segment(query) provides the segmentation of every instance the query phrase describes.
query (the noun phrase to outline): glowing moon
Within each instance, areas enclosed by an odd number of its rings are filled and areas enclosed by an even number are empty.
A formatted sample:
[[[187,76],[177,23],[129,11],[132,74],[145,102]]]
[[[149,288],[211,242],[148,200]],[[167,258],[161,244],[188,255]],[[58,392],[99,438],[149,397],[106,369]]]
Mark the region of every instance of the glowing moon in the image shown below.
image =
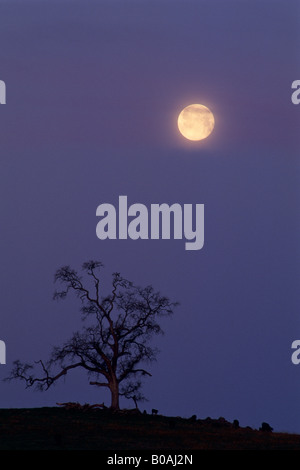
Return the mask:
[[[196,141],[204,139],[210,135],[214,127],[215,122],[213,113],[206,106],[199,104],[191,104],[182,110],[178,117],[178,126],[179,130],[184,137],[189,140]]]

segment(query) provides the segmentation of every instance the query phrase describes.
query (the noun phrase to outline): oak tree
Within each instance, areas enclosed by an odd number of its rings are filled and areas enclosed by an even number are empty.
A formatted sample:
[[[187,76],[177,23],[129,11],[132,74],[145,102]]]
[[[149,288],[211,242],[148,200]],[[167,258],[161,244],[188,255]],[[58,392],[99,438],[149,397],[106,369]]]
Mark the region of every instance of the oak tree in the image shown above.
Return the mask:
[[[158,352],[157,348],[150,345],[150,341],[154,335],[163,333],[158,320],[162,317],[171,315],[177,303],[155,291],[152,286],[142,287],[137,286],[125,279],[118,273],[114,273],[112,277],[112,284],[109,295],[103,296],[101,284],[101,274],[102,263],[97,261],[91,261],[83,263],[81,274],[67,266],[58,269],[55,274],[55,281],[61,285],[61,290],[55,291],[54,299],[64,299],[68,295],[72,293],[76,294],[81,303],[81,314],[84,322],[81,330],[74,333],[71,338],[59,347],[54,347],[47,363],[39,359],[35,365],[15,361],[11,374],[10,379],[20,379],[25,381],[27,387],[35,386],[42,391],[50,388],[55,382],[73,369],[82,368],[87,372],[91,385],[109,389],[111,396],[111,407],[114,411],[119,409],[119,400],[120,396],[133,399],[136,403],[143,398],[141,390],[143,376],[151,376],[150,372],[146,368],[146,364],[155,360]],[[40,375],[36,373],[35,368],[38,363],[41,369]]]

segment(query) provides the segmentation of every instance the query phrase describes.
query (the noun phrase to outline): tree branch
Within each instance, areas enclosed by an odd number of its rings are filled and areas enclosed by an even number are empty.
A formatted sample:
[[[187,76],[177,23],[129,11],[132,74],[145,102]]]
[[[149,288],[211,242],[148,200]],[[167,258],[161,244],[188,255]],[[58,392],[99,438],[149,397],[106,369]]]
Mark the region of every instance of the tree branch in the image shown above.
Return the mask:
[[[90,384],[91,385],[95,385],[101,387],[109,387],[109,384],[108,383],[104,383],[93,381],[89,382]]]

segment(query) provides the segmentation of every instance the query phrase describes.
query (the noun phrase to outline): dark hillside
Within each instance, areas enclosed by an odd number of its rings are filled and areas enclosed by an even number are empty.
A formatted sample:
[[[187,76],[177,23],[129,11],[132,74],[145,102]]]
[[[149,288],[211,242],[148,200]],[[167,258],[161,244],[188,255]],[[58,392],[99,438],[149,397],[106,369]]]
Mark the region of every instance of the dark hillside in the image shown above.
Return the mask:
[[[20,409],[0,409],[0,450],[109,450],[113,451],[130,450],[167,450],[171,451],[198,450],[300,450],[300,435],[287,434],[239,427],[238,422],[230,423],[223,418],[215,419],[198,419],[194,417],[190,419],[175,417],[155,416],[127,411],[120,413],[112,413],[108,410],[96,409],[68,409],[56,407],[52,408]]]

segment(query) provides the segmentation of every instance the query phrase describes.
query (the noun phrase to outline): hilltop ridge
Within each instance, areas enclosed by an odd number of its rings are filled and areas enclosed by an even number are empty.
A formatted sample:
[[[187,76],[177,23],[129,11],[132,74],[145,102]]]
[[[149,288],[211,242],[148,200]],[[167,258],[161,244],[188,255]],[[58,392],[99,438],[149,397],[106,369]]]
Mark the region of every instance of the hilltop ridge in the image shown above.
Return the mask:
[[[121,410],[117,412],[112,412],[108,409],[98,407],[92,408],[88,406],[70,408],[58,407],[19,409],[0,409],[0,450],[92,450],[115,451],[139,450],[144,451],[163,450],[167,451],[202,450],[300,450],[300,435],[294,434],[272,432],[272,428],[266,423],[261,425],[259,429],[253,429],[249,426],[241,427],[236,419],[232,423],[222,417],[215,419],[210,418],[198,419],[195,415],[189,418],[163,416],[159,414],[148,414],[135,410]]]

